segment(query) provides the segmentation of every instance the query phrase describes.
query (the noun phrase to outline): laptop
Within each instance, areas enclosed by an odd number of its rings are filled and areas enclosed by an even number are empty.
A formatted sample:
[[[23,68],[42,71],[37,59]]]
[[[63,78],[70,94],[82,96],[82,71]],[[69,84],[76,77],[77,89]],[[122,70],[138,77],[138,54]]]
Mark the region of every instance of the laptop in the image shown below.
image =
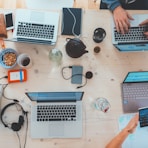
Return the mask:
[[[34,138],[78,138],[82,137],[82,99],[84,92],[26,92],[25,94],[29,97],[32,102],[31,113],[31,137]]]
[[[129,32],[124,34],[118,33],[115,27],[114,21],[112,19],[112,42],[113,44],[119,51],[124,52],[141,51],[148,51],[148,40],[144,35],[143,33],[146,31],[148,31],[148,26],[144,26],[140,27],[139,24],[145,20],[146,20],[148,15],[146,14],[138,14],[131,16],[135,19],[130,21],[131,27],[129,28]]]
[[[15,21],[15,28],[13,34],[13,39],[17,40],[15,41],[26,42],[42,44],[48,44],[53,45],[56,43],[57,39],[59,22],[59,12],[39,11],[35,10],[23,9],[18,9],[16,10]]]
[[[129,72],[125,78],[122,84],[121,85],[122,93],[122,97],[123,111],[126,113],[131,113],[138,112],[138,109],[142,107],[148,106],[148,71],[140,71],[138,72]]]

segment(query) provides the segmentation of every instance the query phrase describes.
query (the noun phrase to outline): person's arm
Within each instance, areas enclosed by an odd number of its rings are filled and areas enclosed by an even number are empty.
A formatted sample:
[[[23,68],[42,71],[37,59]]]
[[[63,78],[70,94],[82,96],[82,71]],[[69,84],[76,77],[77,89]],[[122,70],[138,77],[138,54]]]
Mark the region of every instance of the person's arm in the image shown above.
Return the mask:
[[[146,20],[142,22],[138,25],[143,26],[147,25],[148,28],[148,19],[146,19]],[[144,35],[148,38],[148,29],[145,33],[144,31]]]
[[[120,4],[119,0],[102,0],[103,3],[107,4],[108,9],[112,11],[117,7],[122,5]]]
[[[133,133],[136,128],[138,124],[139,118],[139,114],[136,114],[129,122],[125,128],[116,136],[109,142],[105,148],[120,148],[125,139],[127,138],[129,134]]]
[[[107,4],[108,9],[112,11],[115,24],[117,31],[123,34],[128,32],[128,28],[130,27],[130,23],[129,20],[133,20],[132,16],[124,9],[123,9],[119,0],[103,0],[101,1]]]

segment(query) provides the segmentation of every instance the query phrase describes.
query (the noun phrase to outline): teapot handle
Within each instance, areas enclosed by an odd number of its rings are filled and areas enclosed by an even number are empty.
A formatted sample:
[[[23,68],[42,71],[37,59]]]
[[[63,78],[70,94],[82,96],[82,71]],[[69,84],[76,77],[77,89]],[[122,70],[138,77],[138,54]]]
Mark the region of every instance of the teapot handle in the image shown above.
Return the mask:
[[[66,40],[67,42],[71,40],[71,38],[66,38]]]

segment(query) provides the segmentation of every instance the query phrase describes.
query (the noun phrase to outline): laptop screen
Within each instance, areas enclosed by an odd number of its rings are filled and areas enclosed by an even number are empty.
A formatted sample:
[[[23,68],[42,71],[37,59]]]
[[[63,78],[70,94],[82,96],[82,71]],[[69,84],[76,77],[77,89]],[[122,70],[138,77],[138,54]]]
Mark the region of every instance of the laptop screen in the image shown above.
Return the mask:
[[[125,82],[148,82],[148,71],[145,71],[141,72],[129,72],[124,81]]]
[[[77,101],[82,100],[82,99],[84,92],[26,92],[25,94],[29,97],[31,101],[44,102],[53,102],[68,101]]]

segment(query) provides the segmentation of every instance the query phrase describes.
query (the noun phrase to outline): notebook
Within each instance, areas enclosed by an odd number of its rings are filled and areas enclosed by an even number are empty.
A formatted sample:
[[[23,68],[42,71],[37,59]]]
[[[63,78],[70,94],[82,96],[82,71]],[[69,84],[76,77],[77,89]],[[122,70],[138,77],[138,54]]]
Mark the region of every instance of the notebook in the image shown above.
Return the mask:
[[[43,44],[48,44],[53,45],[56,43],[57,39],[59,22],[59,12],[39,11],[24,9],[18,9],[16,10],[15,21],[15,28],[13,34],[13,38],[17,40],[17,41],[24,42],[36,43]]]
[[[123,111],[126,113],[131,113],[138,112],[138,109],[142,107],[148,106],[148,71],[141,71],[139,72],[129,72],[125,78],[122,84],[121,85],[122,93],[122,97]]]
[[[148,51],[148,40],[143,34],[144,32],[148,30],[148,26],[146,26],[140,27],[139,24],[145,20],[147,19],[147,14],[138,14],[131,16],[135,19],[130,21],[131,27],[129,28],[129,32],[125,34],[118,33],[116,30],[114,22],[112,20],[112,42],[113,44],[119,51],[124,52],[141,51]]]
[[[31,114],[31,137],[34,138],[78,138],[82,137],[82,99],[84,92],[26,92],[26,94],[30,99],[32,101]]]
[[[62,23],[61,27],[62,25],[61,34],[64,35],[70,35],[79,36],[81,33],[82,17],[82,9],[80,8],[63,8],[62,11]]]

